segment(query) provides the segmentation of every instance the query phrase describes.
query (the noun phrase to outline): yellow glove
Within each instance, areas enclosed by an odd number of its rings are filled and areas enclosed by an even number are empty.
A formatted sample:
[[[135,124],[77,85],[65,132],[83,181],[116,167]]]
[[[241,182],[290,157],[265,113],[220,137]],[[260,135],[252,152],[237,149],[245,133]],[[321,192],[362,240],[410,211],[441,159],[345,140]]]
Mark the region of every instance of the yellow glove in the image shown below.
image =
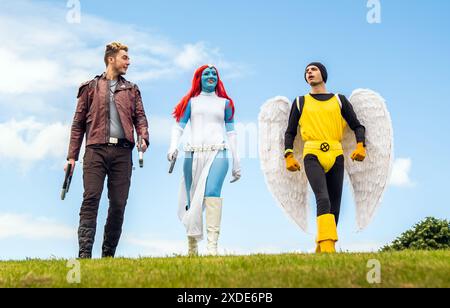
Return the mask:
[[[351,158],[354,162],[355,160],[361,162],[366,158],[366,150],[363,143],[358,143],[357,146],[357,148],[353,153],[351,157]]]
[[[293,154],[294,153],[289,153],[285,158],[286,162],[286,166],[287,170],[288,170],[292,172],[296,172],[301,170],[299,162],[296,160]]]

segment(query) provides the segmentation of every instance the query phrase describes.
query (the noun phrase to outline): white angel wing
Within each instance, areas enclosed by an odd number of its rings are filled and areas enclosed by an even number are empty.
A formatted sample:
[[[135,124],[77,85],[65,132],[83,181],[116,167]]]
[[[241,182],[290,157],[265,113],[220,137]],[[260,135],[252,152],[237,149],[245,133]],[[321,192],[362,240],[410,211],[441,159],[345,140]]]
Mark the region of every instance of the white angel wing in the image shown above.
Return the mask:
[[[360,231],[368,226],[381,202],[385,190],[387,186],[393,160],[393,129],[390,115],[387,109],[384,99],[377,93],[368,89],[356,89],[351,95],[350,100],[356,114],[362,125],[366,126],[366,152],[367,156],[364,162],[353,162],[350,157],[352,153],[356,148],[356,144],[354,132],[347,128],[344,136],[343,145],[345,156],[345,160],[346,170],[349,176],[352,187],[356,208],[356,212],[357,226]]]
[[[290,101],[285,97],[276,97],[267,101],[261,108],[259,116],[259,151],[261,166],[263,172],[269,189],[277,202],[291,219],[302,229],[307,232],[308,203],[308,184],[302,160],[299,161],[302,168],[301,172],[292,173],[286,170],[284,156],[284,135],[287,128],[290,113],[291,105]],[[302,157],[303,148],[301,138],[297,138],[296,142],[294,146],[294,153],[298,158]]]

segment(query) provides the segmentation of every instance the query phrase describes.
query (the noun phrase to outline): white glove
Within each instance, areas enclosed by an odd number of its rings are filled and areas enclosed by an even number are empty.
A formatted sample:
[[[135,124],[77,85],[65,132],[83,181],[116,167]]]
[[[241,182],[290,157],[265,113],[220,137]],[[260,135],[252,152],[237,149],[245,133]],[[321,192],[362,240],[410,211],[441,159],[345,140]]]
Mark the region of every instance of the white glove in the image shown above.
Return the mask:
[[[174,157],[176,155],[184,130],[182,127],[177,124],[172,127],[171,140],[170,146],[168,152],[167,158],[169,161],[173,161]]]
[[[237,135],[238,134],[234,131],[227,133],[228,141],[229,146],[232,154],[233,160],[233,165],[232,176],[233,178],[230,183],[234,183],[238,181],[241,177],[241,173],[240,160],[238,152]]]

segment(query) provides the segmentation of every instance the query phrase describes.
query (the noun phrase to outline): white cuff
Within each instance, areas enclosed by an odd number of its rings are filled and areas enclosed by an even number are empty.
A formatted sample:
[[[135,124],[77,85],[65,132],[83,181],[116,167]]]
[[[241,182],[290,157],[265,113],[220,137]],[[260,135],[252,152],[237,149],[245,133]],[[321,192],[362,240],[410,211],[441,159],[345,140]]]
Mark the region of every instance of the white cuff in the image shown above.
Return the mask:
[[[177,124],[172,127],[171,140],[169,149],[168,154],[171,154],[175,152],[178,148],[180,144],[182,135],[183,135],[184,129]]]
[[[232,131],[227,133],[228,140],[228,144],[232,154],[233,160],[233,169],[235,170],[240,169],[240,156],[239,158],[238,148],[237,135],[236,131]]]

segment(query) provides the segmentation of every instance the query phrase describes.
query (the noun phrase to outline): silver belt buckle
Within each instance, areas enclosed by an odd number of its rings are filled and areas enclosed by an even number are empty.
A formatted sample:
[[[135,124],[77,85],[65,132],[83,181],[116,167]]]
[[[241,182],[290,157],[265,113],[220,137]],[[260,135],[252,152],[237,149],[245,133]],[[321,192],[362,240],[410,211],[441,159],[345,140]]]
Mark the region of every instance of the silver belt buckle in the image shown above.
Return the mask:
[[[115,144],[115,145],[119,143],[119,139],[118,138],[114,138],[110,137],[109,139],[109,143],[111,144]]]

